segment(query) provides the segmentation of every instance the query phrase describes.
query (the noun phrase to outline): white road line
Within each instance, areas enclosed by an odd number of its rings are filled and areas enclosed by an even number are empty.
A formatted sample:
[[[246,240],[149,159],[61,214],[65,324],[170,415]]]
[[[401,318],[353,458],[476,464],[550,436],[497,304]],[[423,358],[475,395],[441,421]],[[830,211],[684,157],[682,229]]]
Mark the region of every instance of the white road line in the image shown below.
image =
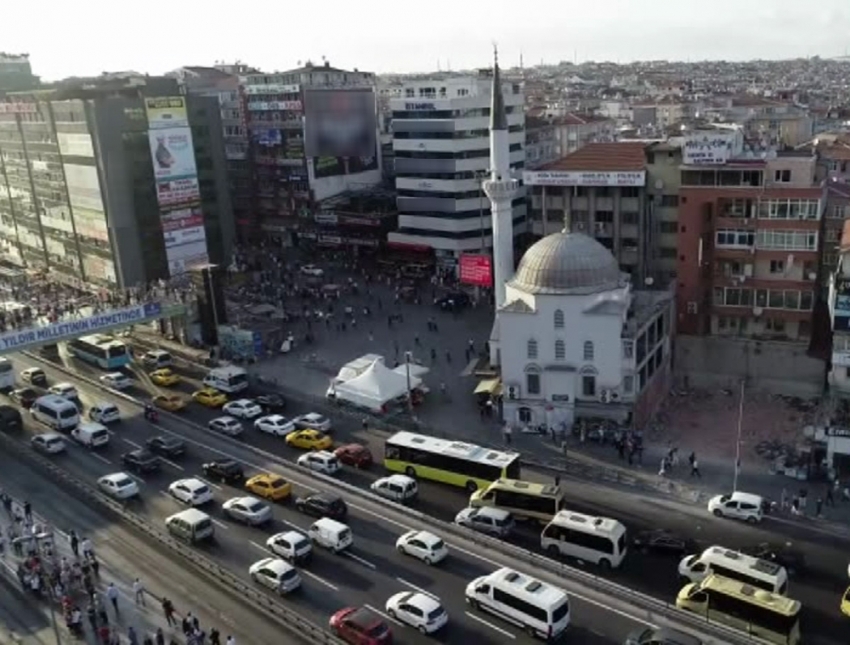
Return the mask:
[[[510,632],[499,627],[486,620],[483,619],[467,611],[468,612],[464,612],[466,616],[486,626],[507,637],[512,639],[516,639],[516,636]]]
[[[403,529],[407,532],[414,530],[413,528],[401,523],[385,517],[376,513],[376,512],[355,504],[347,502],[348,506],[362,512],[378,518],[388,523],[396,526]]]
[[[106,458],[96,453],[92,452],[91,456],[107,464],[112,465],[113,462]]]
[[[434,594],[400,577],[396,577],[397,581],[425,595],[438,600],[439,598]]]
[[[338,587],[334,585],[328,581],[305,569],[300,569],[300,574],[305,575],[326,586],[334,591],[338,591]]]
[[[133,447],[137,449],[142,449],[142,446],[135,442],[125,438],[124,437],[123,441]]]
[[[211,519],[211,520],[214,524],[220,528],[224,529],[228,529],[229,527],[224,523],[216,519],[212,518]]]
[[[176,463],[170,460],[160,457],[160,460],[164,463],[178,470],[182,471],[186,470],[183,467]]]
[[[197,478],[198,479],[210,487],[220,491],[223,490],[222,486],[215,484],[203,479]]]
[[[501,568],[503,565],[482,555],[468,550],[458,546],[455,544],[446,542],[451,550],[455,550],[465,554],[466,555],[476,559],[487,563],[493,565],[498,568]]]
[[[365,603],[364,607],[390,621],[400,626],[403,626],[403,623],[396,619],[391,617],[386,613],[377,609],[373,606]]]
[[[282,523],[298,531],[306,534],[307,533],[307,529],[305,529],[294,523],[286,520],[280,520]]]
[[[269,554],[270,553],[268,549],[264,546],[259,544],[259,543],[253,541],[249,541],[250,544],[259,550],[267,554]]]
[[[356,561],[371,569],[375,570],[377,566],[370,562],[352,553],[347,550],[344,550],[343,554]]]

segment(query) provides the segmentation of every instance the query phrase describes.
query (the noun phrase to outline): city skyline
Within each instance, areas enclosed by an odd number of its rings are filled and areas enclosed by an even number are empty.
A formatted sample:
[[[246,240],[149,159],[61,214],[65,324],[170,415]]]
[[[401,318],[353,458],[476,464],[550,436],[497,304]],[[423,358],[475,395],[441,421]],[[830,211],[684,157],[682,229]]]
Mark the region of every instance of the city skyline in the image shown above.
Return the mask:
[[[104,71],[133,71],[158,75],[184,65],[212,65],[217,61],[240,61],[266,71],[291,69],[308,60],[320,65],[323,57],[335,66],[385,73],[426,73],[442,69],[461,70],[489,66],[493,41],[498,42],[504,67],[518,66],[521,54],[526,66],[565,61],[598,61],[677,60],[682,61],[776,59],[846,55],[850,43],[845,26],[850,23],[850,4],[839,0],[824,0],[815,13],[806,5],[786,0],[741,5],[731,0],[716,0],[708,13],[698,3],[651,0],[642,3],[614,0],[604,5],[567,8],[553,0],[541,0],[522,21],[512,12],[485,11],[480,7],[433,0],[426,15],[416,16],[415,29],[409,29],[375,0],[366,0],[355,6],[335,1],[325,5],[286,7],[263,0],[255,4],[237,32],[231,13],[209,13],[209,6],[195,0],[187,0],[168,19],[153,13],[133,16],[131,29],[127,29],[125,8],[100,0],[81,0],[73,4],[50,3],[51,21],[34,21],[29,6],[17,4],[4,9],[6,24],[15,26],[4,34],[4,51],[30,54],[34,72],[49,81],[71,76],[95,76]],[[71,47],[69,36],[92,44],[85,47]],[[266,40],[258,31],[268,24],[276,25]],[[321,22],[334,15],[334,23]]]

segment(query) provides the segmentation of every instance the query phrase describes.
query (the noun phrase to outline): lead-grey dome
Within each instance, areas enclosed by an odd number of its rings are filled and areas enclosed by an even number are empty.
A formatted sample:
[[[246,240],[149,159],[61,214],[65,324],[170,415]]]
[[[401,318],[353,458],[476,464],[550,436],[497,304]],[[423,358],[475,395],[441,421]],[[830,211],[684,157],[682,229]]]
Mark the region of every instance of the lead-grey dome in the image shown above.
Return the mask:
[[[540,294],[589,293],[614,289],[620,286],[621,274],[618,264],[612,253],[594,239],[584,234],[561,232],[544,237],[529,248],[523,256],[516,272],[509,284],[513,287],[528,293]]]

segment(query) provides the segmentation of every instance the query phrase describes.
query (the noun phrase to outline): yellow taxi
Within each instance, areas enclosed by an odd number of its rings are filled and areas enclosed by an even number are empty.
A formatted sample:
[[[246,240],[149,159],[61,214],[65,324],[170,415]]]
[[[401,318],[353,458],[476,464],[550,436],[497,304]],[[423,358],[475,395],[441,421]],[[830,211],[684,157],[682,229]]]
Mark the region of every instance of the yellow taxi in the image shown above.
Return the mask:
[[[204,388],[193,393],[192,398],[194,401],[206,407],[213,408],[221,408],[227,401],[227,396],[223,393],[211,388]]]
[[[182,396],[175,394],[162,394],[153,397],[152,402],[154,406],[172,412],[177,412],[186,408],[186,401]]]
[[[157,385],[167,387],[176,385],[180,383],[180,377],[171,370],[167,368],[156,370],[150,373],[149,376],[152,382]]]
[[[279,476],[271,474],[261,474],[252,477],[245,482],[245,489],[250,492],[255,494],[259,497],[273,501],[278,501],[289,498],[292,491],[291,483]]]
[[[840,606],[840,612],[846,616],[850,616],[850,586],[844,594],[841,601]]]
[[[333,445],[331,438],[326,434],[318,430],[309,428],[305,429],[297,430],[286,435],[285,441],[291,447],[308,450],[323,450],[330,449]]]

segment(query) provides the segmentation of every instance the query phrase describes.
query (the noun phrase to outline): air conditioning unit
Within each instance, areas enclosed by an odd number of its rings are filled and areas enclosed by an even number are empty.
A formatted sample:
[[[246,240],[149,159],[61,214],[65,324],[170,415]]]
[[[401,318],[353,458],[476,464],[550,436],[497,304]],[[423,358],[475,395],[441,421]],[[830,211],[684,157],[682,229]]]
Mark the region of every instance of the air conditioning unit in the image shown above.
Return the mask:
[[[611,391],[610,392],[610,400],[613,402],[617,402],[621,400],[621,395],[618,391],[614,390],[613,390]]]
[[[508,400],[516,400],[520,399],[521,394],[520,389],[518,385],[506,385],[506,392]]]
[[[755,306],[754,308],[753,306],[753,315],[757,317],[761,316],[763,312],[763,308],[759,306]]]
[[[602,389],[599,394],[599,401],[603,403],[609,403],[611,400],[611,391],[606,389]]]

